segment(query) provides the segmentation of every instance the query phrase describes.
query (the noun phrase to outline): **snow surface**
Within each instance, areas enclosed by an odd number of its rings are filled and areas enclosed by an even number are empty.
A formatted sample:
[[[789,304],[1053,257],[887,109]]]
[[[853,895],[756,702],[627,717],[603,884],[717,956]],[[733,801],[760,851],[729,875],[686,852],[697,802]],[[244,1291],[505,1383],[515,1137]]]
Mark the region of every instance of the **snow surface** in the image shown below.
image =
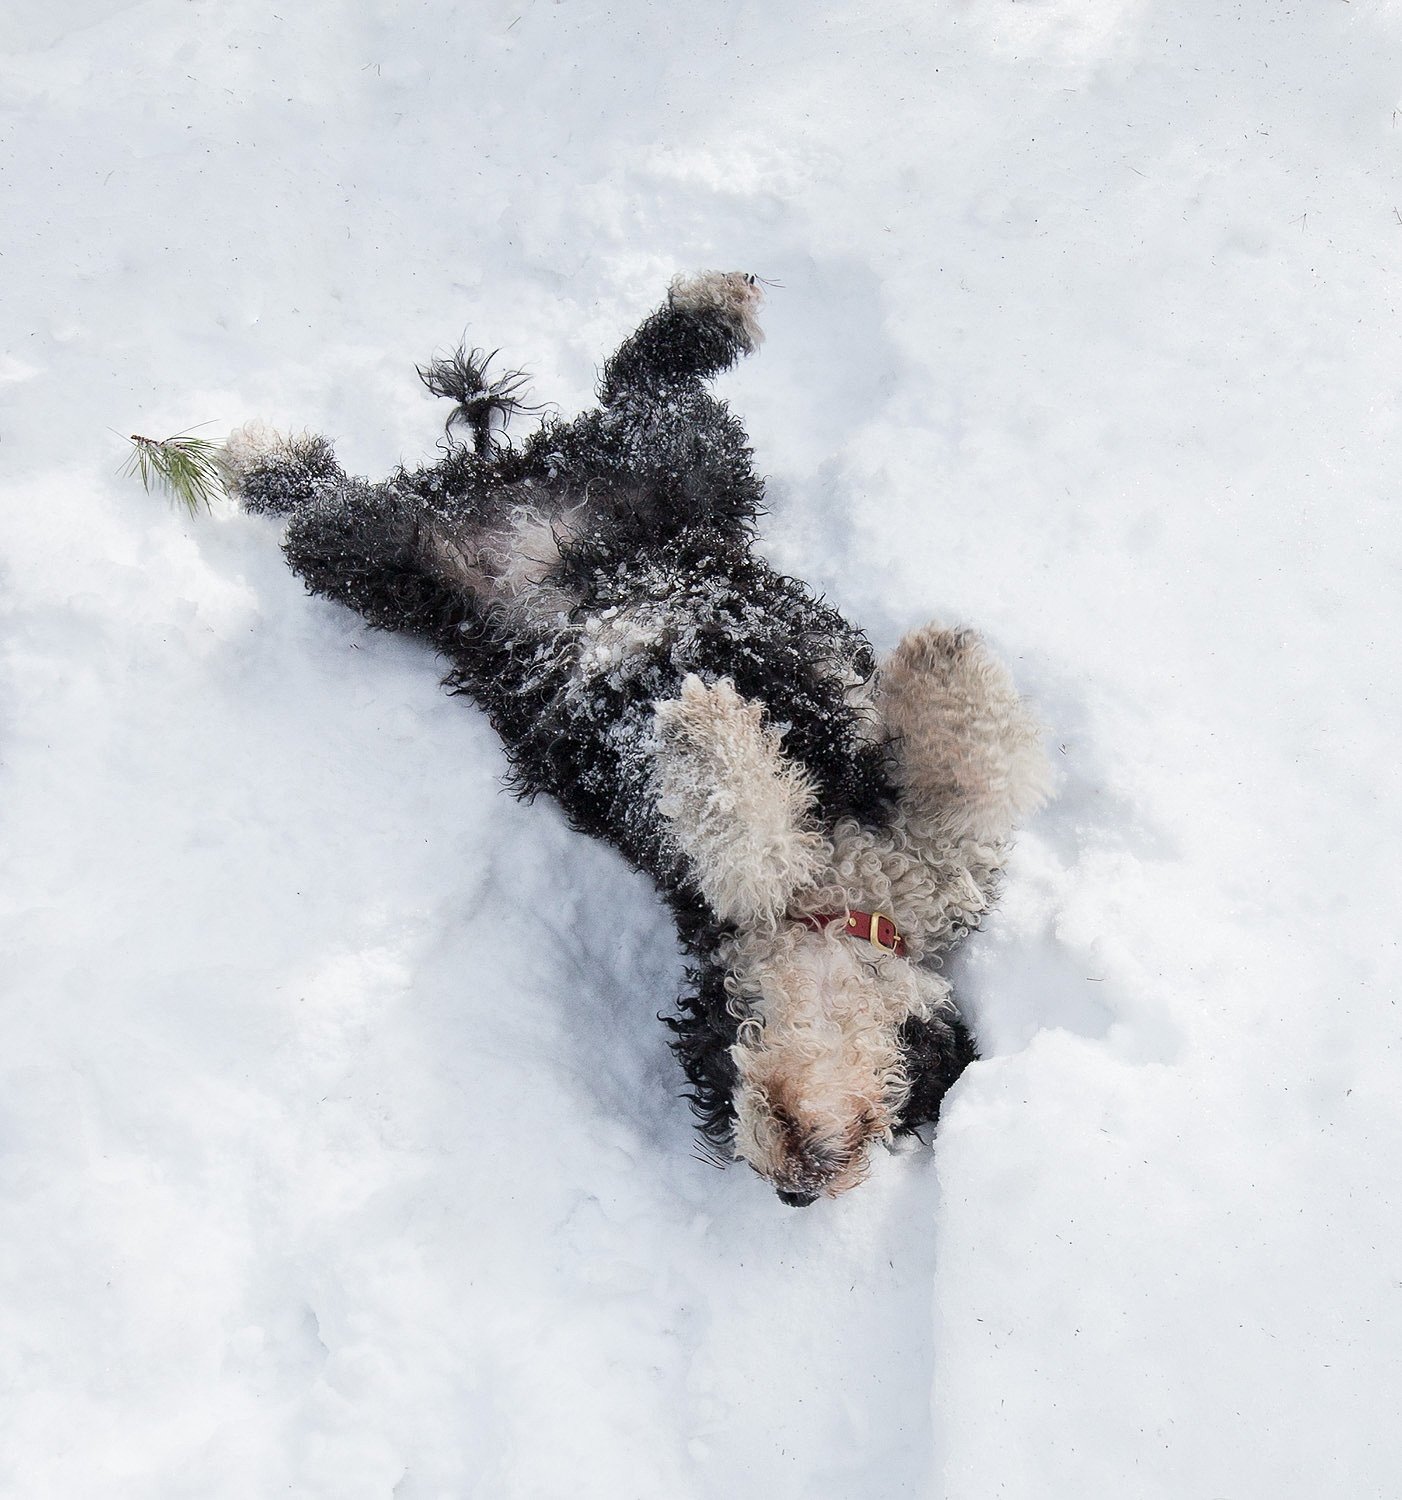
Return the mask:
[[[302,0],[7,0],[0,18],[0,486],[0,905],[4,950],[0,1048],[0,1494],[19,1497],[555,1497],[952,1497],[1364,1497],[1402,1494],[1402,1055],[1398,1012],[1399,462],[1402,9],[1382,1],[720,0],[685,8],[627,0]],[[681,268],[747,268],[773,279],[764,351],[724,381],[772,480],[771,556],[825,589],[885,647],[932,614],[984,627],[1048,721],[1060,792],[1021,839],[1002,912],[954,966],[987,1053],[953,1094],[937,1144],[882,1156],[862,1190],[799,1213],[752,1176],[699,1162],[660,1025],[679,967],[659,905],[617,858],[498,792],[499,750],[478,713],[439,692],[433,658],[303,594],[265,521],[225,512],[191,521],[117,476],[122,435],[263,418],[328,432],[354,470],[428,455],[440,420],[411,366],[463,332],[534,370],[537,392],[570,412],[587,403],[599,362]]]

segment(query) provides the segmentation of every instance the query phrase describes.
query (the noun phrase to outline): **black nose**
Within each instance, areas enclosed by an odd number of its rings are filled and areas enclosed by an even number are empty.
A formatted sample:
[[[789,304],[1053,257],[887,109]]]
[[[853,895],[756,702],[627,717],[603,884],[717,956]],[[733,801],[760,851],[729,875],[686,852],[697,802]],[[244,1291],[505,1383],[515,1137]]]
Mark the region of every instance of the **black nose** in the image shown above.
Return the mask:
[[[818,1194],[812,1193],[793,1192],[782,1190],[776,1190],[778,1198],[785,1204],[792,1207],[806,1207],[817,1201]]]

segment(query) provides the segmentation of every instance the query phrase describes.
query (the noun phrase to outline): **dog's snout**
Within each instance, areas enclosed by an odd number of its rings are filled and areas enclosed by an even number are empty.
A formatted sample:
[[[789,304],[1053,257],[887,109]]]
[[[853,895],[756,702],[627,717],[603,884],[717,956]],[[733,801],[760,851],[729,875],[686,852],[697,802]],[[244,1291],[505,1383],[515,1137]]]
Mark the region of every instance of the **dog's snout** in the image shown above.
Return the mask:
[[[808,1193],[778,1189],[777,1195],[781,1202],[790,1207],[804,1207],[809,1206],[816,1202],[819,1195],[815,1193]]]

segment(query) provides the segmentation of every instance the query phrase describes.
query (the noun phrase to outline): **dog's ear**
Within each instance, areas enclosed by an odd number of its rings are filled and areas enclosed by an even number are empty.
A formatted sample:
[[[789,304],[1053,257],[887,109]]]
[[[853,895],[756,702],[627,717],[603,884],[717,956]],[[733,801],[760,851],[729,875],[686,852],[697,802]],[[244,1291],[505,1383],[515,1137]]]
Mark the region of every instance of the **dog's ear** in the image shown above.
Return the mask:
[[[1041,744],[1041,728],[1015,690],[1010,674],[972,630],[947,630],[933,624],[908,634],[881,667],[876,703],[889,735],[899,786],[906,801],[939,821],[955,840],[997,844],[1009,838],[1015,819],[1039,807],[1048,792],[1049,768]]]
[[[912,1017],[903,1024],[899,1033],[899,1046],[903,1064],[909,1083],[909,1092],[896,1130],[898,1134],[912,1133],[924,1125],[936,1123],[945,1094],[970,1063],[977,1060],[978,1054],[973,1037],[956,1011],[949,1007],[927,1018]]]
[[[672,840],[691,864],[697,888],[719,920],[743,926],[774,925],[783,917],[795,890],[815,879],[822,840],[810,820],[815,793],[804,770],[782,754],[781,733],[763,722],[763,706],[742,697],[727,678],[708,685],[693,673],[684,680],[679,697],[656,704],[657,755],[651,784],[659,812],[667,823]]]

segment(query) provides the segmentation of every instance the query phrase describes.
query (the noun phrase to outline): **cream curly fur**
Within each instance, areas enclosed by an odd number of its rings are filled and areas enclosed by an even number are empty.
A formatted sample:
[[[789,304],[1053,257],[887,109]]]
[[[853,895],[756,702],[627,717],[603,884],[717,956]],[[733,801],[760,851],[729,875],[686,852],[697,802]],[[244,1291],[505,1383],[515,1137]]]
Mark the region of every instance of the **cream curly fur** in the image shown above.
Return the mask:
[[[908,1091],[898,1043],[899,1028],[910,1017],[929,1018],[952,1003],[946,982],[919,964],[988,910],[1016,817],[1033,810],[1046,794],[1048,775],[1038,728],[1002,666],[973,632],[931,625],[909,634],[883,664],[873,702],[892,747],[902,797],[890,822],[872,829],[846,817],[825,834],[814,825],[811,792],[782,753],[781,736],[724,680],[709,687],[690,677],[679,699],[658,704],[657,804],[692,863],[700,888],[718,915],[740,928],[727,956],[727,989],[742,1023],[736,1047],[736,1153],[783,1191],[834,1195],[861,1179],[870,1142],[887,1137]],[[886,955],[831,928],[818,933],[800,922],[805,916],[854,910],[881,910],[893,917],[908,946],[905,958]]]
[[[733,1052],[738,1074],[736,1097],[736,1153],[781,1190],[804,1195],[842,1193],[865,1174],[869,1144],[889,1137],[909,1091],[897,1039],[901,1025],[913,1016],[928,1019],[951,1001],[946,981],[909,961],[863,948],[831,928],[819,933],[791,923],[776,932],[743,934],[734,944],[728,985],[734,1007],[744,1017]]]
[[[262,420],[254,420],[243,424],[232,431],[226,440],[221,453],[222,461],[230,476],[230,488],[237,488],[238,480],[270,455],[288,450],[290,440]]]
[[[669,822],[676,841],[691,862],[700,891],[720,920],[744,927],[772,927],[783,916],[793,889],[814,879],[822,840],[809,821],[814,792],[800,769],[782,755],[780,735],[764,725],[761,706],[743,699],[726,678],[708,686],[693,673],[684,680],[680,697],[657,704],[655,722],[660,744],[654,781],[658,810]]]
[[[763,341],[764,335],[757,316],[764,292],[754,276],[746,273],[708,271],[696,276],[674,278],[669,289],[669,300],[672,306],[684,311],[716,309],[727,318],[739,340],[748,352],[754,352]]]
[[[966,845],[998,845],[1007,840],[1015,819],[1043,802],[1048,789],[1048,768],[1041,746],[1041,730],[1016,693],[1008,669],[991,654],[975,632],[965,629],[945,629],[932,624],[907,635],[882,667],[877,703],[891,737],[906,801],[932,816],[951,839]]]
[[[568,613],[578,602],[577,594],[568,593],[549,580],[560,564],[560,540],[570,532],[571,511],[548,512],[524,502],[508,509],[498,525],[474,532],[468,542],[439,529],[423,531],[430,565],[442,576],[488,604],[508,611],[526,625],[542,625]]]

